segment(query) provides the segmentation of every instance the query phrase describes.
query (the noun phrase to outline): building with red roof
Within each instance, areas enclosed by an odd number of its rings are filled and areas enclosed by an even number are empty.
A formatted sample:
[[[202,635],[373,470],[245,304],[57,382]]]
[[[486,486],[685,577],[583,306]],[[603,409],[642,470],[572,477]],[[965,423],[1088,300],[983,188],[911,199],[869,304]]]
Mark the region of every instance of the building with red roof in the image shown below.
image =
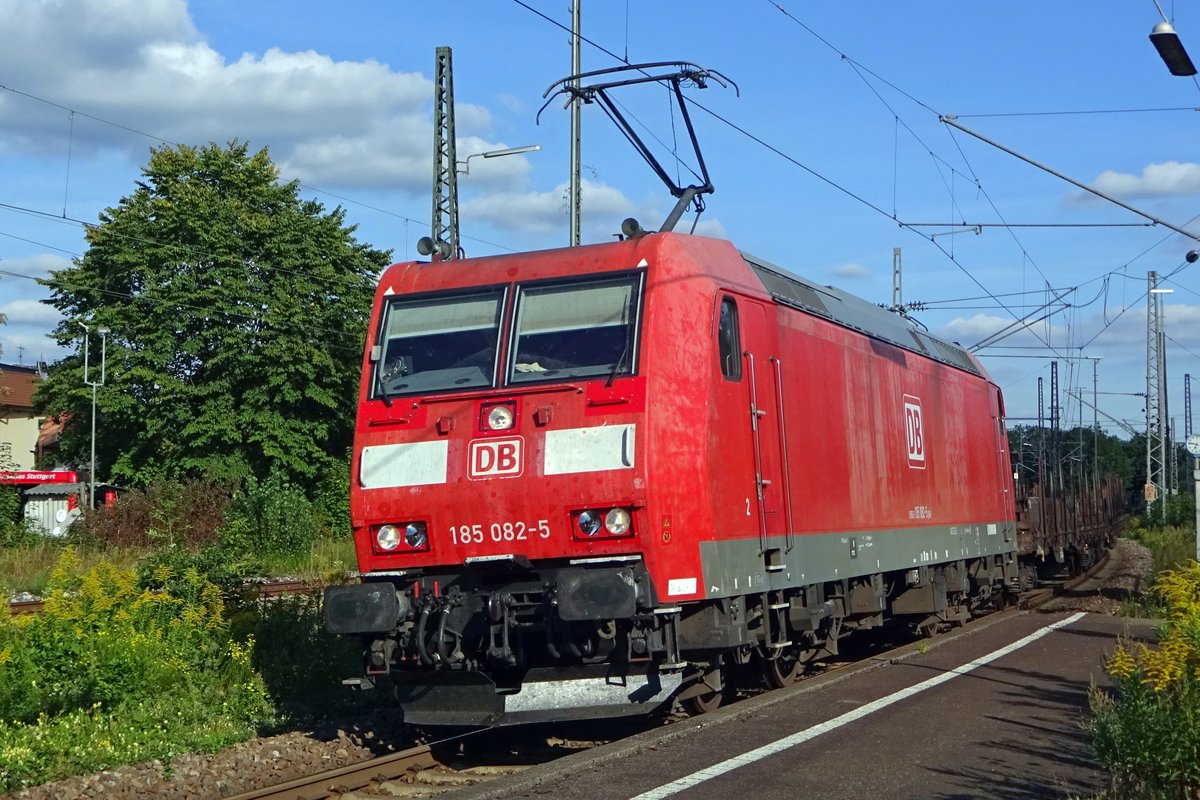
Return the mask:
[[[42,423],[44,418],[35,414],[33,402],[34,393],[43,376],[38,368],[28,366],[0,364],[0,469],[19,470],[32,470],[37,467],[38,443]]]

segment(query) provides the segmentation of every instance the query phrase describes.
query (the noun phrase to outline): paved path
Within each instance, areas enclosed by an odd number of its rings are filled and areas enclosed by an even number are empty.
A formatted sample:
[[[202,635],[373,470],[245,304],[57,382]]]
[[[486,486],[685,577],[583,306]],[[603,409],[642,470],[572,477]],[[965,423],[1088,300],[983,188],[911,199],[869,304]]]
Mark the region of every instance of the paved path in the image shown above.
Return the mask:
[[[1101,665],[1120,635],[1150,641],[1153,623],[1091,614],[1025,613],[912,647],[902,657],[876,661],[747,701],[709,716],[642,734],[615,744],[567,758],[505,780],[450,795],[456,798],[556,798],[560,800],[642,799],[716,800],[819,797],[825,800],[874,798],[1003,798],[1014,800],[1087,796],[1104,788],[1104,775],[1091,758],[1083,731],[1089,686],[1108,684]]]

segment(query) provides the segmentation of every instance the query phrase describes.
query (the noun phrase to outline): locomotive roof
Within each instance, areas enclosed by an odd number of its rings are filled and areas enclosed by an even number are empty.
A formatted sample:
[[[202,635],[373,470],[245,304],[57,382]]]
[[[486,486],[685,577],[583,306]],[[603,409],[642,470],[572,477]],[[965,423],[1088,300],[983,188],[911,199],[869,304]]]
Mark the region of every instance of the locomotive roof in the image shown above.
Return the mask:
[[[982,372],[970,355],[960,346],[931,335],[914,327],[899,315],[831,286],[821,286],[805,280],[767,262],[742,252],[742,256],[776,302],[821,317],[879,340],[980,376]]]

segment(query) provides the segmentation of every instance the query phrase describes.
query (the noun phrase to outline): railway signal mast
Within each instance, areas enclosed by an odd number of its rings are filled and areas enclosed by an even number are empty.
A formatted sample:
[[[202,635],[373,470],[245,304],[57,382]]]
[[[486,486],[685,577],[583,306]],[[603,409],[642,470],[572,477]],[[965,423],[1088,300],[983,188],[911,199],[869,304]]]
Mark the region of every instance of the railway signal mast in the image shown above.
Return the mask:
[[[441,46],[435,49],[433,180],[431,237],[421,237],[417,244],[417,250],[422,255],[432,255],[434,260],[447,260],[460,257],[456,150],[451,47]]]
[[[432,255],[435,262],[465,257],[460,242],[458,191],[457,174],[469,175],[470,159],[476,157],[488,159],[501,156],[515,155],[540,150],[540,144],[472,153],[463,161],[457,161],[454,109],[452,63],[451,47],[436,48],[434,115],[433,179],[431,236],[421,238],[416,245],[420,255]]]
[[[1167,484],[1167,440],[1166,427],[1165,344],[1162,326],[1163,310],[1162,295],[1172,290],[1158,288],[1158,274],[1150,270],[1148,277],[1146,418],[1147,458],[1146,464],[1147,470],[1145,493],[1148,516],[1153,516],[1154,504],[1158,503],[1158,513],[1161,520],[1165,519]]]
[[[1190,374],[1185,374],[1185,389],[1184,393],[1185,411],[1185,441],[1187,450],[1193,457],[1194,499],[1200,499],[1200,436],[1193,435],[1190,384]],[[1195,534],[1196,542],[1196,558],[1200,562],[1200,502],[1195,502],[1196,510],[1196,530]]]
[[[581,242],[581,110],[583,99],[576,93],[571,99],[570,183],[569,188],[570,246],[578,246]],[[581,72],[581,0],[575,0],[572,4],[572,35],[571,39],[572,59],[572,75],[577,77]],[[576,77],[573,83],[575,90],[579,89],[579,79]]]

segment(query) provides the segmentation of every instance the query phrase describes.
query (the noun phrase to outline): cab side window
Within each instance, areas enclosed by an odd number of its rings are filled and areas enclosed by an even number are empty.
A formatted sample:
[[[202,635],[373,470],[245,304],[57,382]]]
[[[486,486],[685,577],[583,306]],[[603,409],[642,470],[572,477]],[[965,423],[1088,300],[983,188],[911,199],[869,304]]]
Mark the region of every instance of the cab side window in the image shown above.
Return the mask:
[[[733,298],[725,297],[721,303],[718,327],[718,346],[722,373],[727,380],[740,381],[742,374],[742,365],[737,306]]]

